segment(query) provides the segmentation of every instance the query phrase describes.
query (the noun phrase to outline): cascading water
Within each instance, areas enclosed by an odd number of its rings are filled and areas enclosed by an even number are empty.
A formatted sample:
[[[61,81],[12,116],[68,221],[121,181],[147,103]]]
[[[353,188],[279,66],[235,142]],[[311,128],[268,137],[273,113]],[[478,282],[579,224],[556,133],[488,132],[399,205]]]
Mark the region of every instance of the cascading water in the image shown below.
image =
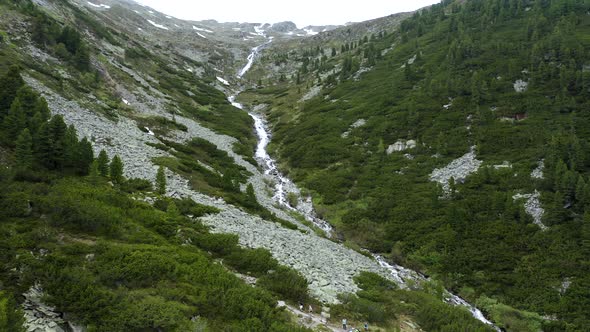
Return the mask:
[[[266,149],[268,144],[270,143],[271,135],[262,117],[256,113],[247,112],[253,118],[256,132],[259,140],[255,154],[256,159],[264,169],[264,174],[273,178],[275,182],[273,199],[282,206],[291,211],[297,211],[316,226],[324,231],[327,236],[331,237],[333,228],[328,222],[316,216],[311,197],[301,197],[300,192],[296,185],[289,179],[280,173],[276,165],[276,162],[271,158]],[[407,288],[410,281],[416,283],[422,281],[426,281],[428,278],[412,270],[387,262],[382,256],[372,253],[372,257],[376,260],[379,265],[391,273],[391,278],[397,282],[402,288]],[[445,302],[452,305],[465,307],[469,310],[473,317],[499,331],[501,330],[485,317],[481,311],[458,296],[446,291]],[[249,70],[262,49],[273,41],[270,37],[267,42],[263,44],[253,48],[247,59],[247,63],[240,71],[237,76],[240,80],[245,73]],[[228,101],[234,106],[240,109],[244,109],[242,105],[235,101],[239,92],[228,97]],[[288,194],[292,193],[300,197],[295,207],[289,203]]]

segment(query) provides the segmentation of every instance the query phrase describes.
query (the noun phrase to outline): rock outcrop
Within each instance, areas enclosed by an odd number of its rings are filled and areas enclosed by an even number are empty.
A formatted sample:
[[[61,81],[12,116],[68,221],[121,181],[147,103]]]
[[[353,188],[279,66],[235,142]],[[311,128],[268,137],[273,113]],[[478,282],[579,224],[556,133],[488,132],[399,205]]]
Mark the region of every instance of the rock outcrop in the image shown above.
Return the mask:
[[[63,319],[63,314],[57,312],[55,308],[42,303],[43,291],[40,285],[34,285],[25,293],[23,295],[25,299],[22,305],[25,321],[24,325],[27,332],[55,332],[78,331],[84,331],[84,329],[74,324]]]
[[[401,152],[406,150],[416,148],[417,144],[415,140],[403,140],[401,139],[396,142],[388,147],[386,151],[388,155],[393,153],[394,152]]]
[[[540,192],[536,191],[532,194],[517,194],[513,196],[514,201],[521,199],[528,199],[524,204],[525,210],[527,213],[533,217],[533,222],[541,228],[541,230],[545,230],[548,228],[542,223],[542,219],[545,212],[541,205],[540,198]]]
[[[475,146],[472,146],[470,152],[457,159],[454,160],[445,167],[433,170],[430,176],[430,180],[441,184],[444,192],[449,194],[450,190],[449,182],[452,177],[455,182],[462,182],[471,174],[477,172],[482,163],[481,160],[476,159]]]

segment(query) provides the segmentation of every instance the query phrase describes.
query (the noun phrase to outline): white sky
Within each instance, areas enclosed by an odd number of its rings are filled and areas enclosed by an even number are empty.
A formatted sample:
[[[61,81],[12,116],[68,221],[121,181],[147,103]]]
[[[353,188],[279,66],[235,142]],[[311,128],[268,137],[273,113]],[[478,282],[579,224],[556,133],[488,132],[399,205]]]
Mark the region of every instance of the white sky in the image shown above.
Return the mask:
[[[338,25],[350,22],[358,22],[385,16],[396,13],[415,10],[425,6],[440,2],[440,0],[371,0],[355,1],[354,5],[342,0],[296,0],[292,1],[262,0],[134,0],[161,12],[181,19],[194,20],[214,19],[220,22],[274,23],[284,21],[294,21],[300,28],[310,25],[325,25],[334,24]]]

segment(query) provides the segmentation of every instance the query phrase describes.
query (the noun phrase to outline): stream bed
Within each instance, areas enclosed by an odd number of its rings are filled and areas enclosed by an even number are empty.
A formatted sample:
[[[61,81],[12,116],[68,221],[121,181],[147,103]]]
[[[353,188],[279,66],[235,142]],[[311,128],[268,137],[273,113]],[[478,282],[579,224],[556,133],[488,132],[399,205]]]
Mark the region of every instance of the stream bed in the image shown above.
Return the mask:
[[[239,91],[228,97],[228,101],[234,106],[245,111],[253,118],[256,132],[259,140],[255,152],[255,158],[266,175],[273,179],[274,185],[272,199],[285,209],[299,213],[308,221],[323,231],[328,238],[332,238],[333,228],[328,222],[318,217],[314,209],[311,196],[304,197],[298,187],[288,178],[279,171],[276,161],[267,153],[267,147],[271,140],[272,135],[262,115],[246,110],[242,104],[238,103],[236,99],[240,92]],[[370,253],[377,263],[383,268],[389,271],[391,280],[395,281],[401,288],[408,288],[412,285],[429,279],[423,275],[417,272],[389,262],[379,255],[374,253]],[[473,317],[499,331],[501,330],[487,319],[480,310],[460,297],[445,290],[444,301],[451,305],[465,307]],[[272,42],[272,38],[268,38],[265,43],[253,48],[247,59],[247,63],[239,72],[236,78],[241,79],[252,66],[257,57],[264,48]],[[293,195],[298,198],[296,206],[292,206],[289,199],[289,195]]]

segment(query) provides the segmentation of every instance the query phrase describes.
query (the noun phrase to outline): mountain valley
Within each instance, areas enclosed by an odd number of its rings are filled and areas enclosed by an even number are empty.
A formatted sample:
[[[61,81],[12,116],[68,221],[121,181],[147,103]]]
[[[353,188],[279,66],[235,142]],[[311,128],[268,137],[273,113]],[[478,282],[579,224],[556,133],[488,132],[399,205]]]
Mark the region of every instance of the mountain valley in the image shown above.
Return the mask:
[[[448,0],[420,10],[342,26],[310,26],[299,29],[294,23],[222,23],[215,21],[182,21],[128,0],[0,0],[0,257],[0,331],[333,331],[347,318],[349,327],[371,325],[371,331],[585,331],[590,321],[590,174],[588,98],[590,94],[590,3],[585,0]],[[301,303],[314,312],[307,315],[294,307]]]

